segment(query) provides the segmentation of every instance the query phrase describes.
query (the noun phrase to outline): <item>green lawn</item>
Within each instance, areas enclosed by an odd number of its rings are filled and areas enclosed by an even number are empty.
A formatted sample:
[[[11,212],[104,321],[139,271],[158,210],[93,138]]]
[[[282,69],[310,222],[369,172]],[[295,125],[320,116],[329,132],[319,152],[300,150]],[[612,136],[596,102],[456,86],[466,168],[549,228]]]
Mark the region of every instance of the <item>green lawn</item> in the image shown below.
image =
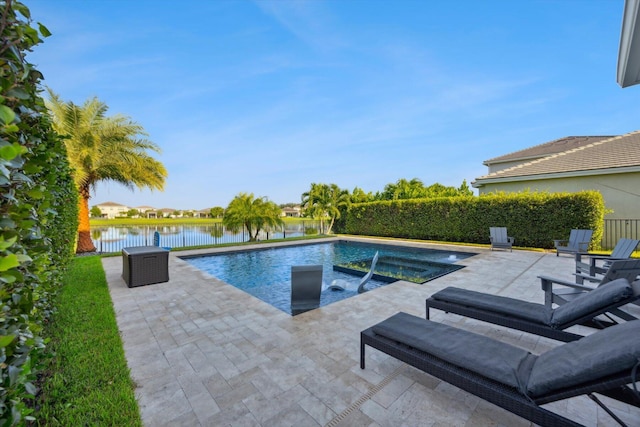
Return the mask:
[[[51,337],[50,345],[55,354],[42,381],[42,391],[39,401],[40,409],[36,416],[39,425],[56,426],[142,426],[132,382],[129,374],[100,257],[76,257],[70,267],[56,305],[58,310],[54,315],[46,333]]]

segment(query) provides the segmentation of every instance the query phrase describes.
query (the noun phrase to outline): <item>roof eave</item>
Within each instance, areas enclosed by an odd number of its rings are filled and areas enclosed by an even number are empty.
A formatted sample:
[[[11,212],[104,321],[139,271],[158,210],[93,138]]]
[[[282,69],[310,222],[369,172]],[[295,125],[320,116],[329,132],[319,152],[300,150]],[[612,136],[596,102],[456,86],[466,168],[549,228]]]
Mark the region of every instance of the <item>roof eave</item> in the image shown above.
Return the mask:
[[[525,162],[538,159],[549,156],[551,154],[540,154],[542,155],[529,156],[509,158],[509,159],[495,161],[494,159],[484,160],[483,165],[487,166],[504,163]]]
[[[487,184],[511,182],[517,182],[552,179],[601,175],[605,175],[640,172],[640,166],[631,166],[627,167],[611,168],[564,172],[543,174],[502,177],[480,178],[471,183],[472,187],[479,188]]]
[[[617,66],[617,82],[623,88],[640,83],[640,22],[637,18],[640,10],[640,0],[625,0]]]

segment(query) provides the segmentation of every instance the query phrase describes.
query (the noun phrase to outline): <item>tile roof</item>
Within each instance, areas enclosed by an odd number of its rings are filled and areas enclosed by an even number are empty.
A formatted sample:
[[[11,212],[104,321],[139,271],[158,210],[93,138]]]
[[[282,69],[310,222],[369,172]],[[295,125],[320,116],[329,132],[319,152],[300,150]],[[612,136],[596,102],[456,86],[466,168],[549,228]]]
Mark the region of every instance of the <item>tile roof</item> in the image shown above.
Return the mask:
[[[538,158],[566,151],[606,139],[612,138],[614,136],[569,136],[538,145],[484,161],[483,164],[487,165],[491,164],[517,160],[521,160]]]
[[[98,206],[107,206],[122,207],[126,207],[126,205],[124,205],[114,202],[108,201],[95,205]]]
[[[522,177],[568,173],[583,175],[589,175],[595,171],[619,168],[635,167],[640,170],[640,130],[623,135],[607,138],[558,153],[486,175],[477,178],[475,184],[479,181],[490,181],[494,179]]]

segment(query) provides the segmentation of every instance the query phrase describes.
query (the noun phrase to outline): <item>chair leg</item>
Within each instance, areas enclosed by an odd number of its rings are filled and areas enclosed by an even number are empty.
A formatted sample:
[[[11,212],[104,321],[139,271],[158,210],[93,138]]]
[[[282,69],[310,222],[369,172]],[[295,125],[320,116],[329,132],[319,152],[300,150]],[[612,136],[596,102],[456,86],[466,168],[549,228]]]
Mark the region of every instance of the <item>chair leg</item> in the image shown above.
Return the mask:
[[[552,282],[541,277],[541,281],[542,289],[545,293],[545,306],[551,308],[552,308],[553,300],[552,286]]]

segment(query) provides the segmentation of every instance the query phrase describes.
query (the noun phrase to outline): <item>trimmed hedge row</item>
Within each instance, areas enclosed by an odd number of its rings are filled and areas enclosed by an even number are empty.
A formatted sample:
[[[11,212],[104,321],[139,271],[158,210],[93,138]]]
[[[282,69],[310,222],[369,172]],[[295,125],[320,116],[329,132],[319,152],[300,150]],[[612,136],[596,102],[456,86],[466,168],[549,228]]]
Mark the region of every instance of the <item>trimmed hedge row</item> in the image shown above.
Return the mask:
[[[40,24],[39,31],[31,27],[30,10],[20,3],[7,0],[0,2],[2,10],[0,57],[0,313],[0,426],[22,425],[33,419],[28,402],[35,396],[37,373],[42,369],[46,348],[46,340],[42,335],[43,327],[53,310],[53,298],[61,284],[62,275],[73,256],[73,248],[77,226],[77,193],[71,174],[63,142],[53,131],[45,106],[37,88],[43,76],[25,58],[26,53],[41,42],[40,35],[47,36],[49,31]]]
[[[568,238],[570,230],[574,228],[594,229],[592,245],[597,246],[602,238],[605,207],[602,195],[594,190],[575,193],[512,193],[485,195],[478,197],[463,197],[375,202],[351,205],[338,224],[340,232],[348,234],[473,243],[489,243],[489,226],[506,226],[510,235],[514,237],[517,246],[528,247],[553,248],[553,239]]]

